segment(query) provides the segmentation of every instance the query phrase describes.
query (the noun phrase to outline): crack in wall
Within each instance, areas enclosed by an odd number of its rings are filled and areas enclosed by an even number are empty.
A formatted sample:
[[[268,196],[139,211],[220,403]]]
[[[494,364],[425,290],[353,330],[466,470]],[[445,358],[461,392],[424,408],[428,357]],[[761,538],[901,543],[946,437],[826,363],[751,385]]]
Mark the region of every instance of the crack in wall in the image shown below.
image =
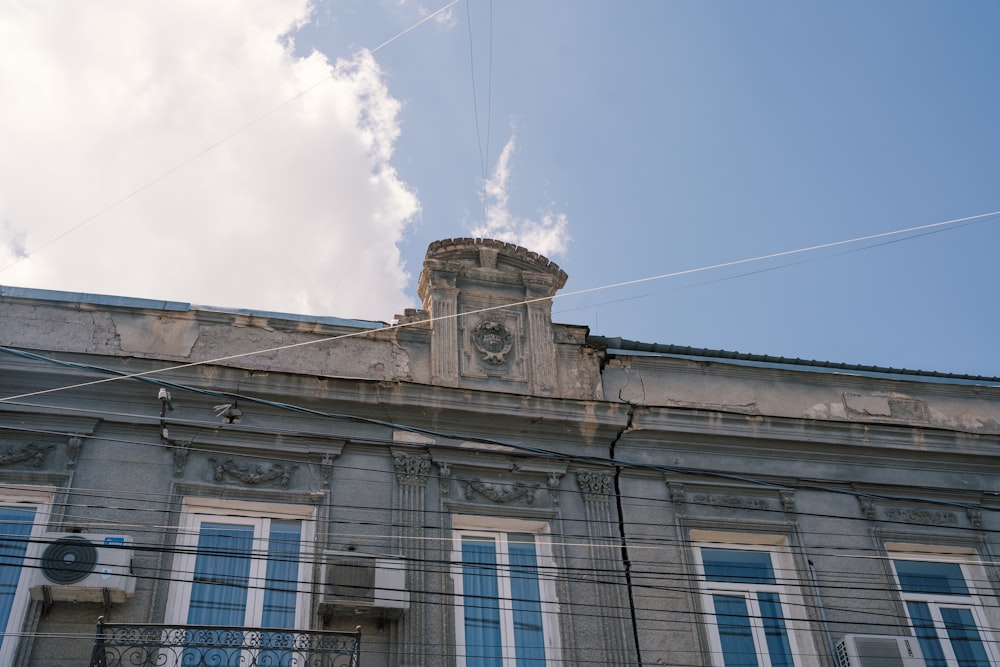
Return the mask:
[[[631,564],[628,547],[627,536],[622,506],[622,496],[620,487],[621,465],[615,465],[614,488],[621,548],[621,553],[626,585],[635,652],[638,667],[642,667],[643,663],[639,638],[639,633],[631,572]],[[629,409],[627,423],[617,434],[610,444],[609,449],[609,457],[613,462],[615,459],[615,448],[625,434],[633,429],[633,422],[637,405],[628,401]]]

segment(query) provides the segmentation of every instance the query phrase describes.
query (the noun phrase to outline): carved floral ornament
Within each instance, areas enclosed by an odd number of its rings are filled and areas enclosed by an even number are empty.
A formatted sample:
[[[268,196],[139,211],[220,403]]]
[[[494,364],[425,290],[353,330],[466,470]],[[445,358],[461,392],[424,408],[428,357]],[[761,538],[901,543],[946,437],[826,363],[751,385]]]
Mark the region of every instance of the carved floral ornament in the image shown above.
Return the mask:
[[[497,503],[506,503],[521,499],[530,505],[534,503],[538,485],[533,485],[520,481],[510,483],[492,482],[487,482],[479,480],[460,480],[466,500],[475,500],[476,494]]]
[[[208,459],[214,468],[213,476],[216,481],[222,481],[228,476],[249,485],[254,485],[272,482],[277,486],[288,487],[291,473],[298,469],[298,465],[286,466],[281,463],[273,463],[266,469],[260,464],[239,465],[231,458],[221,462],[214,458]]]
[[[506,357],[513,345],[513,336],[503,322],[492,320],[483,320],[473,330],[471,335],[474,346],[483,355],[482,360],[487,363],[498,365],[505,363]]]
[[[609,495],[612,490],[612,475],[598,472],[577,472],[577,481],[580,488],[584,493],[598,495]]]
[[[0,466],[7,466],[24,462],[30,467],[36,468],[40,467],[44,460],[47,453],[54,449],[54,445],[38,445],[34,443],[30,443],[22,447],[15,448],[8,446],[0,456]]]
[[[959,513],[953,511],[900,506],[882,506],[869,498],[859,498],[859,503],[866,518],[870,520],[877,520],[880,513],[882,520],[891,522],[917,524],[939,526],[959,526],[961,522]],[[981,516],[975,509],[969,508],[966,514],[973,527],[980,527]]]
[[[414,455],[398,454],[393,456],[393,463],[397,477],[397,482],[401,484],[415,484],[424,485],[430,472],[431,462],[428,457]]]

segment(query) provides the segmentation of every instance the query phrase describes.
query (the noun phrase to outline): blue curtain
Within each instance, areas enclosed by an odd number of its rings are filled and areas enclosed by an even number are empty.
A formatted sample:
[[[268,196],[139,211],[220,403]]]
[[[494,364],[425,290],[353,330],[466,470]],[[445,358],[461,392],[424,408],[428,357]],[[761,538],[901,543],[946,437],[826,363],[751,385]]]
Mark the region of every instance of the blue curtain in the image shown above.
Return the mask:
[[[772,667],[793,667],[794,663],[780,604],[779,596],[775,593],[759,593],[758,598],[768,651]]]
[[[918,639],[927,667],[948,667],[937,633],[929,607],[925,602],[906,602],[907,607],[915,633]]]
[[[253,526],[236,526],[225,524],[202,523],[198,543],[196,560],[188,612],[188,624],[239,627],[244,625],[254,531]],[[187,648],[182,656],[182,665],[211,665],[221,667],[236,667],[241,664],[242,653],[239,647],[243,641],[243,634],[214,629],[207,632],[189,632],[187,638],[189,645],[195,644],[198,648]],[[235,648],[223,648],[228,645]]]
[[[517,667],[543,667],[545,663],[545,654],[543,628],[537,563],[533,536],[529,534],[509,534],[508,542],[512,597],[513,620],[515,640],[515,654]]]
[[[765,551],[705,548],[701,548],[701,553],[707,581],[746,583],[776,584],[769,551]]]
[[[990,663],[970,609],[956,608],[941,608],[941,613],[952,648],[955,652],[959,667],[990,667]]]
[[[741,596],[717,595],[713,596],[717,624],[719,632],[725,667],[758,667],[755,645],[745,598]]]
[[[21,574],[23,562],[35,516],[35,507],[0,507],[0,632],[6,631],[18,584]],[[0,634],[0,646],[4,635]]]
[[[276,628],[291,629],[295,627],[295,621],[301,537],[301,521],[271,521],[261,625],[266,628]],[[288,650],[294,647],[295,638],[293,633],[283,632],[267,632],[261,637],[262,646],[275,647],[271,650],[261,650],[257,663],[263,667],[288,667],[295,664],[295,654]]]
[[[247,596],[254,530],[253,526],[237,526],[225,524],[203,523],[199,537],[187,623],[192,624],[242,626],[245,620]]]
[[[466,663],[467,667],[502,667],[502,656],[496,552],[494,539],[464,538],[462,543],[463,581],[464,600],[463,598]]]
[[[903,591],[908,592],[949,595],[960,595],[965,596],[969,594],[960,565],[955,563],[928,562],[904,560],[893,561]]]
[[[270,533],[263,608],[262,626],[269,628],[294,628],[295,618],[301,538],[301,521],[272,521]]]

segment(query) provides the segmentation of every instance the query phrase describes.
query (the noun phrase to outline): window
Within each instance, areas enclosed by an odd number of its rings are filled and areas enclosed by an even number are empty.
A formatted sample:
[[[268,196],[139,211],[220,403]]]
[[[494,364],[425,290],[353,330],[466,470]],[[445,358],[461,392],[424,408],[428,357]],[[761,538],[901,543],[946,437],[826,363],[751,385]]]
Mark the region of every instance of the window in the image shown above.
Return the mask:
[[[773,548],[729,548],[712,545],[697,547],[704,606],[709,618],[713,663],[726,667],[791,667],[798,664],[796,642],[790,623],[786,590],[776,572],[780,571],[775,558],[780,554]]]
[[[43,497],[5,497],[0,500],[0,632],[0,664],[11,664],[17,645],[17,635],[22,628],[29,599],[29,589],[34,568],[30,566],[37,557],[37,541],[32,544],[43,532],[48,519],[48,494]]]
[[[308,625],[308,594],[312,557],[306,552],[310,548],[312,533],[311,508],[275,504],[219,503],[214,506],[205,501],[204,505],[186,504],[180,527],[168,613],[173,623],[233,627],[302,628]]]
[[[897,558],[892,561],[893,567],[911,625],[921,647],[927,667],[989,667],[996,664],[996,658],[990,654],[981,607],[970,586],[971,563]]]
[[[454,580],[457,598],[456,615],[459,666],[467,667],[544,667],[559,664],[554,586],[550,576],[552,565],[543,522],[479,519],[457,517],[453,523],[455,530]],[[477,522],[482,528],[472,528]]]

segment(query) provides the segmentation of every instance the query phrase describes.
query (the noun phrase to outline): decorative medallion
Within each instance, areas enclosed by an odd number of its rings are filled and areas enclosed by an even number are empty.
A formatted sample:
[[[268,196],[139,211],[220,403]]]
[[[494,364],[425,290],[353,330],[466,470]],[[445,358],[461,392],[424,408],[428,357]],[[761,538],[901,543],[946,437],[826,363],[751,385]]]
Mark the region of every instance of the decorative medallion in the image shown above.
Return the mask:
[[[223,481],[224,477],[228,475],[248,485],[253,485],[272,482],[281,487],[287,487],[291,473],[298,469],[298,465],[287,467],[280,463],[273,463],[267,471],[260,465],[237,465],[232,458],[220,463],[214,458],[209,459],[214,468],[214,481]]]
[[[483,320],[472,332],[472,341],[478,351],[483,355],[482,360],[487,363],[498,365],[506,363],[506,355],[510,352],[513,342],[513,336],[502,322],[490,320]]]

